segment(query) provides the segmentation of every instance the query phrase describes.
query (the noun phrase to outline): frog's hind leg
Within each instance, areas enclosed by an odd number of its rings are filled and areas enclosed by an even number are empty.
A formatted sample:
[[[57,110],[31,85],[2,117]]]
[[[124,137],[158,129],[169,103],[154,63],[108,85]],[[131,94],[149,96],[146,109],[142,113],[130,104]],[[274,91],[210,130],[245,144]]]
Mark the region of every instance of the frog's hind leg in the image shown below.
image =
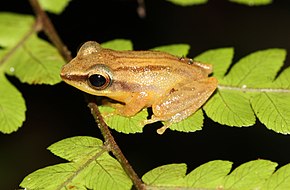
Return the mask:
[[[157,103],[152,105],[153,114],[152,118],[147,121],[147,123],[152,123],[158,121],[165,121],[165,125],[157,133],[162,133],[172,124],[180,121],[188,117],[198,110],[207,100],[215,90],[217,86],[217,79],[213,77],[207,78],[196,81],[190,81],[186,83],[176,85],[176,86],[169,90],[169,92],[160,98]]]

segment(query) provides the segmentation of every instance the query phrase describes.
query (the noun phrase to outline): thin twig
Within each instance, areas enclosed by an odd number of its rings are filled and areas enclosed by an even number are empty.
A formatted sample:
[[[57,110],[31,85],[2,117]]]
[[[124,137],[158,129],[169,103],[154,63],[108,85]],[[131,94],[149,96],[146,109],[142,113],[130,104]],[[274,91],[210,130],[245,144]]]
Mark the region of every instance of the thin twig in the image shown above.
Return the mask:
[[[60,53],[66,61],[70,61],[72,59],[70,51],[69,51],[60,38],[54,27],[54,26],[44,10],[41,7],[38,1],[39,0],[29,0],[30,3],[35,13],[42,24],[42,28],[43,30],[50,40],[56,47]]]
[[[91,95],[85,95],[88,101],[88,105],[103,136],[105,140],[105,142],[109,147],[114,156],[115,156],[123,168],[126,173],[132,181],[135,187],[139,190],[145,190],[145,186],[125,157],[117,144],[114,139],[108,127],[104,121],[100,113],[97,105]],[[66,61],[70,61],[72,59],[70,53],[59,37],[52,23],[47,15],[40,6],[37,0],[29,0],[31,5],[37,16],[42,24],[42,28],[46,34],[59,51]]]
[[[138,5],[137,10],[137,12],[140,18],[145,18],[146,16],[146,8],[144,0],[137,0]]]
[[[99,127],[104,138],[106,143],[109,145],[110,149],[114,155],[120,163],[123,168],[132,181],[135,187],[139,190],[145,190],[145,186],[142,182],[141,180],[131,166],[128,161],[123,154],[121,150],[114,139],[106,123],[105,123],[96,103],[93,99],[94,98],[90,98],[88,106],[91,110],[92,115],[94,116],[95,120]]]

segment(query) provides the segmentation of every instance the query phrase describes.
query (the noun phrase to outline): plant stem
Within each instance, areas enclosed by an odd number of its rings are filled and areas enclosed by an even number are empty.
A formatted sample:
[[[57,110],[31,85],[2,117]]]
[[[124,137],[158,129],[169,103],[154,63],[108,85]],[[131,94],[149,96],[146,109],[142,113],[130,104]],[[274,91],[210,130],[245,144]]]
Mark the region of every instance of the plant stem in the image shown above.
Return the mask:
[[[38,1],[39,0],[29,0],[30,3],[37,17],[40,21],[39,23],[41,23],[41,27],[52,43],[54,44],[60,53],[67,62],[71,60],[72,59],[70,51],[69,51],[60,38],[51,21],[44,10],[41,7]]]
[[[143,184],[141,180],[135,172],[130,164],[123,154],[121,150],[114,139],[107,125],[104,121],[103,118],[100,113],[97,105],[94,100],[93,101],[91,97],[88,106],[91,110],[91,112],[95,119],[96,123],[97,123],[106,142],[109,145],[110,149],[114,155],[120,163],[123,168],[132,181],[135,187],[139,190],[144,190],[146,189],[144,184]]]
[[[126,173],[132,181],[135,187],[139,190],[145,190],[145,186],[125,157],[113,137],[107,125],[104,121],[100,113],[94,97],[93,99],[91,95],[85,94],[88,101],[88,105],[91,110],[92,115],[93,115],[98,126],[104,138],[106,143],[109,147],[114,156],[115,156],[123,168]],[[34,11],[37,16],[39,25],[39,30],[43,30],[48,37],[51,41],[56,47],[66,61],[70,61],[72,58],[70,52],[67,48],[63,43],[56,31],[50,19],[40,6],[37,0],[29,0],[30,3]]]
[[[146,16],[146,9],[144,0],[137,0],[138,5],[137,10],[137,14],[138,12],[139,17],[144,19]]]
[[[245,85],[241,86],[243,87],[232,86],[228,86],[220,84],[219,86],[218,84],[218,89],[225,90],[237,91],[246,92],[262,92],[279,93],[290,93],[290,89],[288,88],[249,88]]]

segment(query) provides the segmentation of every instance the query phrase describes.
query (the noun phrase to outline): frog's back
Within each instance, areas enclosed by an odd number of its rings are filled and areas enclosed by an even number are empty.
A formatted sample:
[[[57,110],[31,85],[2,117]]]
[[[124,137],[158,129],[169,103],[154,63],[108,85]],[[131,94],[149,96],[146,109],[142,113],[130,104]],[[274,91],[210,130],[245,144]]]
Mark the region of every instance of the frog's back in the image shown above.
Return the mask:
[[[207,77],[206,71],[201,67],[197,65],[189,63],[189,59],[181,58],[175,56],[164,52],[154,51],[113,51],[109,50],[111,54],[111,61],[105,64],[112,68],[113,75],[115,79],[114,82],[118,87],[123,86],[128,90],[133,91],[142,91],[146,90],[163,91],[168,88],[184,80],[197,80],[201,78]],[[108,51],[104,50],[104,54],[108,55]]]

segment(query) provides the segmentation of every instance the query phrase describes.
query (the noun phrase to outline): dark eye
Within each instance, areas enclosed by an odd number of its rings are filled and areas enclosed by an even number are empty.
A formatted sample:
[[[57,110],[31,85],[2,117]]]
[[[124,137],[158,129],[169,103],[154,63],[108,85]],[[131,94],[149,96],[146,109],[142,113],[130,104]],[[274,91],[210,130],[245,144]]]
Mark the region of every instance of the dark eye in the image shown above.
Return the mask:
[[[109,86],[109,85],[111,81],[110,77],[107,75],[98,74],[94,74],[90,76],[89,77],[89,85],[94,88],[98,90],[102,90]]]

